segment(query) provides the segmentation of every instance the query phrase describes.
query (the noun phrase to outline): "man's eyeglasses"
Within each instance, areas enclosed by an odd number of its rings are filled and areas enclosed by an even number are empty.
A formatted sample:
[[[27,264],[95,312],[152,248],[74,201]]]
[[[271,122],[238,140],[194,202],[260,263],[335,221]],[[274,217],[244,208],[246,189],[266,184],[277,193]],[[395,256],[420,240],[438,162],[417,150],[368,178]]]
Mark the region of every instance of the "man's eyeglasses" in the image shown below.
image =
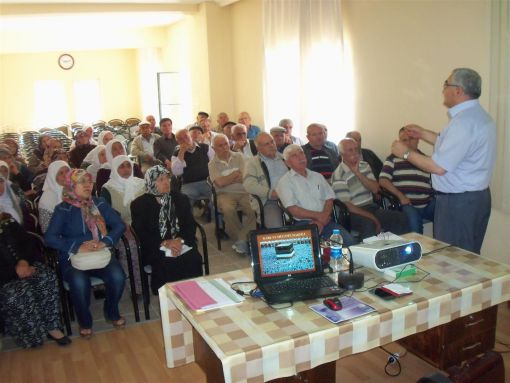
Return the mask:
[[[460,85],[456,84],[454,84],[448,83],[448,80],[445,80],[443,84],[443,88],[452,87],[461,87]]]

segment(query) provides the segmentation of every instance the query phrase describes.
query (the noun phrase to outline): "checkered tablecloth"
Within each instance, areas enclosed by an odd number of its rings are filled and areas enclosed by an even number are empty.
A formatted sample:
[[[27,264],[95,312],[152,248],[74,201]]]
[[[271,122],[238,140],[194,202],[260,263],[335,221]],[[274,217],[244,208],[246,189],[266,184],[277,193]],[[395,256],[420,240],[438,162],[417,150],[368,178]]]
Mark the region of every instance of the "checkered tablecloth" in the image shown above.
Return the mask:
[[[168,367],[175,367],[194,361],[192,327],[196,329],[222,362],[225,382],[261,382],[295,374],[355,353],[363,352],[498,304],[510,300],[510,267],[465,251],[417,234],[408,234],[406,238],[420,241],[424,254],[436,250],[429,255],[424,256],[418,265],[421,270],[414,276],[407,277],[398,281],[414,290],[413,294],[390,301],[385,301],[365,291],[355,292],[354,296],[375,308],[377,312],[336,326],[311,310],[308,306],[321,300],[294,303],[292,307],[278,310],[271,308],[260,299],[249,298],[240,305],[204,312],[193,312],[174,294],[171,283],[166,285],[159,290],[165,347]],[[228,282],[253,279],[250,268],[207,277],[222,278]],[[387,280],[382,274],[363,269],[365,276],[365,290]],[[419,282],[413,283],[426,275],[425,271],[431,274]]]

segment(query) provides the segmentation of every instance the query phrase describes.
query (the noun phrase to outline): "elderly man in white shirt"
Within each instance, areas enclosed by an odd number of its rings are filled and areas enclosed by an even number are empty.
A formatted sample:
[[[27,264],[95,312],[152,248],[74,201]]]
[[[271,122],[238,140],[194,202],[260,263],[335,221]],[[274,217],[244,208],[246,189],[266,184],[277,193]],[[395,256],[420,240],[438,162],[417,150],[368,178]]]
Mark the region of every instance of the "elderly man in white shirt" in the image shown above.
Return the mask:
[[[331,236],[333,229],[340,229],[346,246],[353,245],[355,241],[347,230],[332,220],[333,199],[335,199],[335,195],[331,187],[321,174],[307,169],[307,160],[302,147],[296,144],[291,144],[285,148],[283,155],[285,162],[290,169],[288,173],[283,176],[278,183],[276,190],[279,197],[283,205],[299,224],[315,224],[318,226],[321,238],[327,239]]]

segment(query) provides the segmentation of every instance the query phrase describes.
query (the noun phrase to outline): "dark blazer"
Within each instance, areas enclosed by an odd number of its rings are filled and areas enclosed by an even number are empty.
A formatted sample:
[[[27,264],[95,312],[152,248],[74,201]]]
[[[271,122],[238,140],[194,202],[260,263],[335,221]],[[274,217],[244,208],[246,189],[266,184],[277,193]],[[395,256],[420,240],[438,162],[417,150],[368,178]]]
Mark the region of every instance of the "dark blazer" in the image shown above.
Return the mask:
[[[180,192],[172,191],[171,195],[179,225],[179,230],[177,236],[183,239],[186,245],[194,248],[178,257],[165,257],[165,253],[159,249],[164,239],[172,239],[169,227],[164,238],[161,238],[159,227],[159,213],[161,207],[155,196],[147,193],[135,199],[131,204],[132,226],[140,241],[141,247],[141,255],[143,264],[152,266],[151,284],[153,292],[157,294],[157,289],[165,283],[178,280],[202,275],[202,259],[198,251],[195,236],[196,225],[192,215],[191,207],[188,198]]]
[[[12,280],[18,279],[15,269],[17,262],[21,260],[26,260],[31,266],[36,261],[43,262],[43,258],[36,245],[36,240],[29,235],[14,219],[5,219],[0,222],[0,251],[0,287]]]

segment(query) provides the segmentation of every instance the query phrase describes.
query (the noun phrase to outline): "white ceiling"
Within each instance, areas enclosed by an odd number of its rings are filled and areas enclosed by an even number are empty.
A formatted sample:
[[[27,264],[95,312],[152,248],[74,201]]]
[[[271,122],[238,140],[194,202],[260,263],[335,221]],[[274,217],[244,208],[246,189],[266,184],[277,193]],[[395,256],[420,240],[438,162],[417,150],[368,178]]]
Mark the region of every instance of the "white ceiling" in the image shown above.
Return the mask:
[[[16,0],[0,0],[0,31],[14,31],[67,29],[68,28],[93,27],[99,25],[112,25],[116,28],[138,28],[163,26],[172,24],[182,19],[186,13],[196,12],[198,4],[203,3],[203,0],[77,0],[60,1],[56,0],[32,0],[28,1]],[[220,6],[227,6],[239,0],[211,0]]]

